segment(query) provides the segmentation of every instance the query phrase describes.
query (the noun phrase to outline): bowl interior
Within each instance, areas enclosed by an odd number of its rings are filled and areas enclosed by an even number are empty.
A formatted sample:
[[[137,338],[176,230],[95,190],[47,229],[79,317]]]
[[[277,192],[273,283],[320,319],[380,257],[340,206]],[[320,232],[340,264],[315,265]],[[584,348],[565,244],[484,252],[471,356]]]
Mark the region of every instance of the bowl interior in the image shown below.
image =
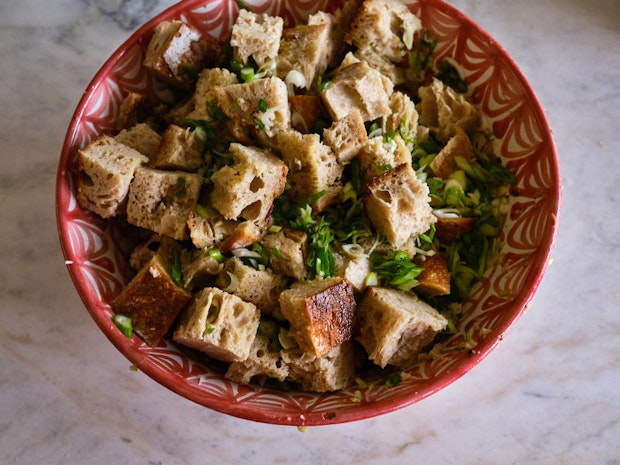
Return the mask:
[[[495,151],[517,175],[518,181],[502,229],[505,259],[487,271],[464,306],[464,314],[454,334],[442,344],[437,356],[423,361],[403,372],[402,382],[395,386],[383,384],[369,374],[369,386],[361,391],[357,386],[333,393],[319,394],[280,391],[256,386],[240,386],[224,378],[216,366],[168,342],[152,349],[136,337],[129,339],[122,335],[112,323],[109,302],[120,293],[131,274],[125,258],[134,243],[130,227],[118,221],[105,221],[77,205],[74,187],[76,151],[100,134],[112,132],[121,100],[129,92],[147,92],[152,82],[142,66],[146,46],[156,24],[163,20],[182,19],[216,37],[222,36],[230,29],[239,8],[235,0],[186,0],[167,10],[143,26],[116,51],[97,74],[85,92],[68,129],[59,164],[57,179],[57,215],[60,240],[70,274],[86,307],[97,324],[115,346],[138,368],[166,387],[189,399],[214,410],[255,421],[291,425],[316,425],[352,421],[379,415],[414,403],[455,381],[482,360],[502,339],[525,310],[544,273],[554,242],[560,198],[560,176],[554,143],[542,109],[526,80],[506,52],[484,31],[455,9],[439,0],[417,0],[406,2],[410,9],[421,17],[424,27],[440,35],[435,54],[437,59],[448,57],[457,63],[472,92],[471,98],[483,111],[495,135]],[[304,20],[313,11],[336,8],[339,2],[293,0],[286,2],[263,2],[258,7],[247,1],[253,11],[281,15],[290,25]]]

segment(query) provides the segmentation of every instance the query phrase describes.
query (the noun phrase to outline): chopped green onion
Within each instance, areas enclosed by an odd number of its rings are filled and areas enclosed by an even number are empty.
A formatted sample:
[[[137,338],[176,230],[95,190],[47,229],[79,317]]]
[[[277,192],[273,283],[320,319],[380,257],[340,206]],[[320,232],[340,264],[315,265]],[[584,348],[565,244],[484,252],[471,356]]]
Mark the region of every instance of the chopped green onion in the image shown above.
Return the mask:
[[[131,338],[133,329],[132,328],[132,319],[126,315],[120,314],[116,314],[112,316],[112,320],[115,325],[127,338]]]
[[[264,113],[265,112],[268,110],[268,106],[267,102],[263,99],[262,98],[259,100],[258,107],[259,111]]]
[[[171,254],[172,261],[171,266],[171,277],[173,281],[177,286],[181,286],[182,282],[182,269],[180,257],[180,254],[178,250],[173,248]]]

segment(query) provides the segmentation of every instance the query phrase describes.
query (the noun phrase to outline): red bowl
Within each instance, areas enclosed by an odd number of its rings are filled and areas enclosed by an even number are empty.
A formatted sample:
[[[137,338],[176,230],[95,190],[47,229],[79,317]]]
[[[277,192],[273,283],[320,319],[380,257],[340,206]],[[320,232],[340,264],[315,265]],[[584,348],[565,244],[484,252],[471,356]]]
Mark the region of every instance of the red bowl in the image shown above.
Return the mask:
[[[503,48],[483,30],[459,11],[440,0],[414,0],[406,3],[422,20],[423,26],[440,35],[435,58],[449,57],[457,63],[470,87],[472,99],[485,114],[495,135],[495,151],[516,174],[518,195],[511,198],[508,213],[503,222],[501,238],[505,244],[505,260],[488,270],[464,305],[464,317],[458,322],[457,332],[443,344],[438,356],[421,362],[405,371],[401,381],[396,387],[373,382],[363,391],[356,386],[335,392],[320,394],[279,391],[264,387],[239,385],[224,378],[220,371],[201,360],[195,359],[169,341],[150,348],[137,337],[125,338],[112,323],[109,302],[120,293],[129,278],[127,255],[133,243],[129,228],[116,221],[105,221],[78,206],[74,187],[77,150],[102,133],[112,132],[122,98],[129,92],[147,92],[153,82],[142,66],[146,46],[156,25],[163,20],[182,19],[215,37],[225,35],[240,9],[236,0],[186,0],[175,5],[143,25],[109,58],[86,89],[68,128],[58,167],[56,193],[57,220],[61,244],[70,275],[89,313],[111,342],[137,367],[162,385],[197,403],[217,411],[255,421],[286,425],[318,425],[348,422],[384,414],[420,401],[455,381],[474,367],[498,345],[526,309],[538,286],[549,261],[556,234],[561,191],[558,161],[551,132],[540,104],[525,78]],[[289,25],[303,21],[312,11],[337,7],[337,2],[292,0],[284,2],[248,2],[253,10],[283,16]]]

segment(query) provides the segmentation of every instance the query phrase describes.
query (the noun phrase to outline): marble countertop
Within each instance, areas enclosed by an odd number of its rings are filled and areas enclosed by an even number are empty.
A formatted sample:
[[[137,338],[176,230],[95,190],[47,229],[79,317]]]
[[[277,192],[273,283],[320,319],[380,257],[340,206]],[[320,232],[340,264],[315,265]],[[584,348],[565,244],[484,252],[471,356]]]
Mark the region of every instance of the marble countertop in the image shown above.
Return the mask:
[[[173,3],[165,0],[49,0],[43,10],[39,0],[3,0],[0,4],[0,108],[3,114],[0,129],[0,204],[2,211],[0,261],[0,464],[185,464],[208,463],[265,464],[425,463],[494,464],[620,464],[620,246],[620,218],[614,213],[620,204],[620,130],[620,3],[615,0],[538,0],[450,1],[494,36],[515,59],[542,102],[555,135],[563,180],[563,200],[554,258],[528,311],[495,351],[467,375],[440,392],[403,410],[365,421],[325,427],[314,427],[306,431],[245,421],[213,412],[173,394],[140,372],[129,371],[129,362],[111,345],[86,312],[65,268],[57,235],[54,205],[55,171],[66,127],[81,94],[101,64],[139,24]]]

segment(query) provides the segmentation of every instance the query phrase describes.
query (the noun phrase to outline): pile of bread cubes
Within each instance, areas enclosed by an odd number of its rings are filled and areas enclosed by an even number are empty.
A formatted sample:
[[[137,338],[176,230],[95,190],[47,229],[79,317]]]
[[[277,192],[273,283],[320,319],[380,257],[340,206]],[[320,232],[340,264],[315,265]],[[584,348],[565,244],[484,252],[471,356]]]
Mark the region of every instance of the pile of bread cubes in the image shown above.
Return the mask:
[[[164,337],[227,364],[226,377],[240,383],[261,383],[271,380],[294,382],[301,390],[323,392],[351,386],[362,358],[379,367],[407,368],[447,325],[447,319],[413,292],[367,284],[371,265],[367,255],[350,256],[335,246],[336,275],[310,278],[307,262],[308,236],[301,230],[274,225],[272,213],[276,198],[297,204],[313,198],[313,214],[343,201],[343,171],[355,158],[359,162],[364,211],[372,227],[385,239],[381,247],[410,251],[415,238],[436,223],[438,234],[464,225],[440,224],[431,210],[428,186],[415,175],[408,146],[398,134],[388,144],[383,136],[370,137],[367,126],[374,121],[388,134],[403,131],[422,140],[430,133],[445,146],[431,167],[437,176],[447,176],[454,168],[453,153],[471,153],[465,133],[480,124],[478,111],[461,96],[435,79],[420,88],[417,106],[409,95],[396,89],[409,78],[401,65],[412,45],[407,41],[422,30],[421,21],[398,0],[350,0],[336,12],[317,12],[302,26],[285,27],[282,19],[241,9],[228,37],[221,42],[179,20],[159,23],[149,43],[144,64],[155,84],[149,94],[128,94],[121,104],[115,135],[101,135],[77,153],[76,191],[79,204],[104,218],[125,217],[144,239],[131,254],[130,263],[137,273],[111,305],[113,312],[131,317],[134,332],[152,347],[162,343]],[[427,258],[416,290],[430,296],[450,293],[450,280],[444,261]],[[224,141],[230,162],[214,171],[205,166],[205,154],[216,145],[199,137],[189,121],[207,121],[218,143]],[[227,46],[238,64],[251,62],[264,73],[244,82],[225,62]],[[256,242],[269,254],[269,266],[255,268],[243,260]],[[277,347],[261,327],[261,320],[283,321]],[[320,135],[312,130],[325,113],[330,123]],[[173,277],[175,260],[181,267],[181,276]],[[328,71],[330,85],[319,86]],[[177,95],[189,96],[178,104]]]

